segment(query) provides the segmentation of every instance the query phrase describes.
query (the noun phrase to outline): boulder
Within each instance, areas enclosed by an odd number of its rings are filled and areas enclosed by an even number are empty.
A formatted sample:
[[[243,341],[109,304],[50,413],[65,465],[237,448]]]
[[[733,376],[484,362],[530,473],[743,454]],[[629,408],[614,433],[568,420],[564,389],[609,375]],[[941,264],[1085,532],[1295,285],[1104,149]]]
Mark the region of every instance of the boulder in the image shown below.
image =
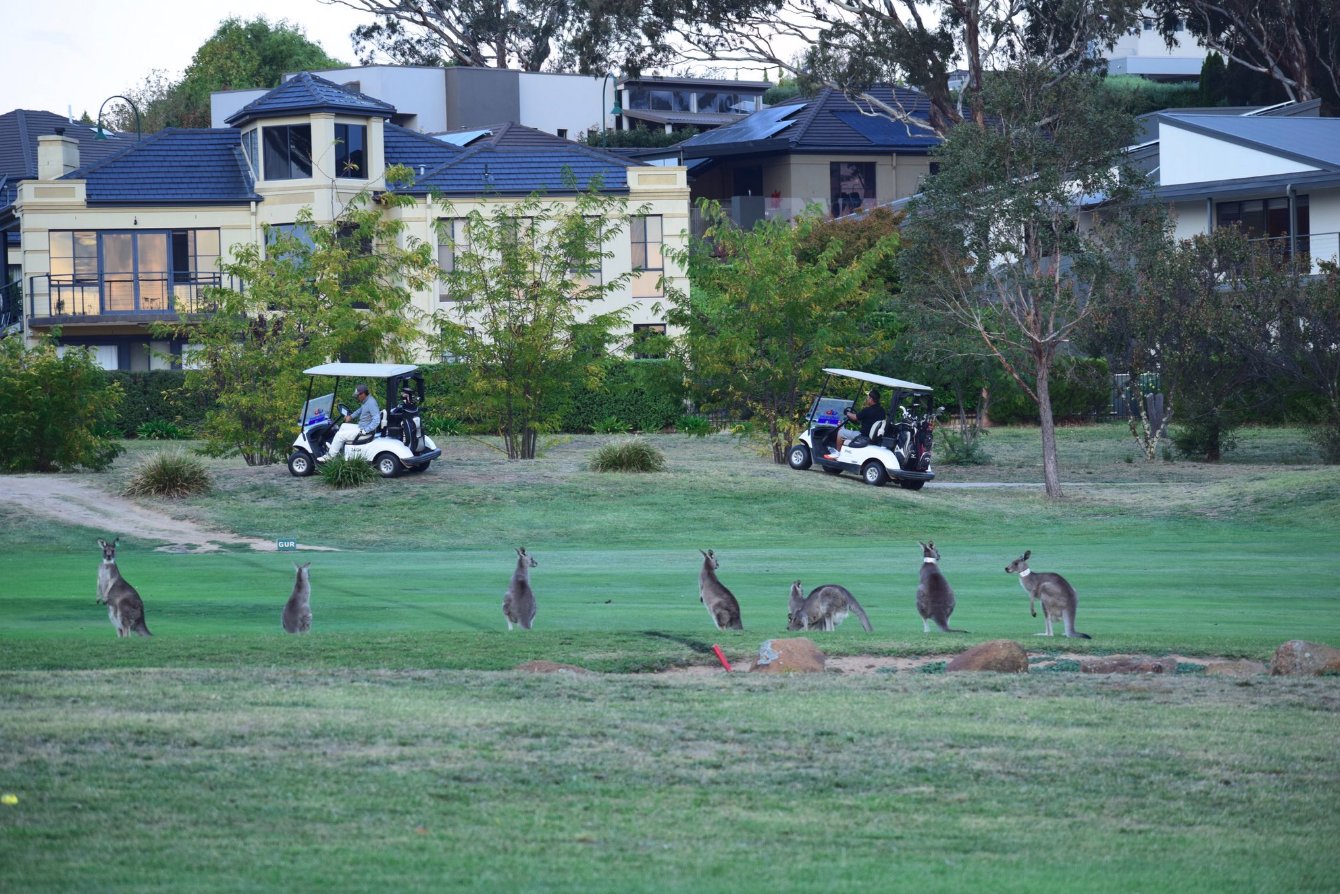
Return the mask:
[[[1295,640],[1284,643],[1277,648],[1270,666],[1270,675],[1317,675],[1325,673],[1340,673],[1340,650],[1324,644]]]
[[[760,646],[758,656],[749,670],[756,672],[777,673],[798,672],[802,673],[823,672],[825,668],[826,657],[809,638],[800,638],[776,639],[766,641]]]
[[[546,674],[551,673],[561,673],[584,674],[591,673],[587,669],[572,665],[556,663],[548,660],[535,660],[519,664],[514,670],[525,672]]]
[[[1132,655],[1112,655],[1082,659],[1080,663],[1081,673],[1100,674],[1135,674],[1139,673],[1158,674],[1172,674],[1176,672],[1179,662],[1173,657],[1156,657]]]
[[[1261,675],[1267,672],[1265,664],[1259,661],[1242,659],[1230,661],[1216,661],[1206,662],[1205,671],[1206,675],[1243,678]]]
[[[997,640],[980,644],[969,649],[952,659],[946,666],[946,672],[967,671],[984,671],[1006,673],[1028,673],[1028,653],[1018,644],[1009,640]]]

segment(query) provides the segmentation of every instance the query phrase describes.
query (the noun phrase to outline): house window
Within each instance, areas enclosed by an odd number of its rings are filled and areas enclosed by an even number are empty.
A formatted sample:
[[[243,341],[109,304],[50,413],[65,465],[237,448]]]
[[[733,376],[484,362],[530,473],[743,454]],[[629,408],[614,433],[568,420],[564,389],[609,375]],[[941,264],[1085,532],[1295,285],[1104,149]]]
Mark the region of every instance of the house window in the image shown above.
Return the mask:
[[[52,231],[49,236],[51,311],[54,315],[93,315],[103,313],[158,313],[193,310],[205,287],[219,284],[220,235],[217,229],[196,230],[132,231]]]
[[[368,173],[366,153],[367,139],[367,127],[363,125],[343,124],[337,123],[335,127],[336,151],[336,178],[367,179]]]
[[[666,89],[654,89],[639,86],[627,88],[628,108],[661,111],[673,111],[686,112],[690,111],[691,94],[686,92]]]
[[[568,139],[568,129],[564,128],[558,128],[556,131],[557,136],[562,139]]]
[[[580,233],[588,240],[586,246],[572,245],[565,250],[571,260],[567,269],[567,276],[582,288],[594,288],[603,285],[603,266],[604,232],[601,218],[587,215],[584,219],[586,225]]]
[[[457,300],[458,296],[454,294],[452,280],[456,267],[456,260],[459,255],[469,252],[470,248],[465,218],[440,219],[438,226],[438,265],[446,275],[446,281],[439,285],[439,301],[444,302]]]
[[[660,359],[665,357],[667,353],[666,337],[667,333],[667,325],[662,323],[635,323],[633,327],[632,348],[634,359]]]
[[[1310,212],[1308,195],[1299,195],[1294,198],[1297,233],[1291,233],[1288,197],[1281,197],[1231,202],[1216,203],[1216,223],[1218,227],[1239,226],[1249,238],[1276,240],[1284,242],[1291,236],[1306,237],[1310,232]],[[1306,250],[1306,244],[1300,241],[1299,250]]]
[[[634,298],[660,297],[664,294],[661,282],[664,273],[663,246],[663,219],[661,215],[634,216],[631,220],[630,233],[633,273],[632,294]]]
[[[876,199],[875,178],[875,164],[871,162],[830,162],[830,183],[832,215],[837,217],[852,213],[863,208],[873,207]]]
[[[259,140],[259,129],[253,128],[242,135],[242,144],[244,153],[254,179],[259,179],[260,175]]]
[[[312,175],[311,145],[311,125],[265,126],[262,137],[265,180],[276,180],[306,178]]]

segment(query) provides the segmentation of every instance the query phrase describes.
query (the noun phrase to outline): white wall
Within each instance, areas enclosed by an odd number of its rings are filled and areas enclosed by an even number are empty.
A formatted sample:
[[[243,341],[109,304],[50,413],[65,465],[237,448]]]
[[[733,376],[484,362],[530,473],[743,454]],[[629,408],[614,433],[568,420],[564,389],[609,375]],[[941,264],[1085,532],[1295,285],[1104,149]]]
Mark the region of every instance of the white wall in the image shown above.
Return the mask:
[[[1159,125],[1160,155],[1160,184],[1165,185],[1208,182],[1316,171],[1317,167],[1186,130],[1162,120]]]
[[[346,69],[316,71],[312,73],[337,84],[358,82],[358,92],[394,105],[398,114],[413,114],[416,118],[405,126],[421,132],[436,132],[448,129],[449,125],[446,119],[446,93],[445,70],[441,68],[386,66],[368,66]]]
[[[246,105],[268,92],[266,89],[252,89],[250,90],[235,90],[215,92],[211,94],[211,127],[222,128],[227,126],[226,120]]]
[[[567,138],[575,140],[589,129],[602,127],[613,128],[615,119],[608,114],[618,95],[615,79],[574,75],[522,72],[519,77],[519,99],[521,124],[555,135],[560,129],[567,130]]]

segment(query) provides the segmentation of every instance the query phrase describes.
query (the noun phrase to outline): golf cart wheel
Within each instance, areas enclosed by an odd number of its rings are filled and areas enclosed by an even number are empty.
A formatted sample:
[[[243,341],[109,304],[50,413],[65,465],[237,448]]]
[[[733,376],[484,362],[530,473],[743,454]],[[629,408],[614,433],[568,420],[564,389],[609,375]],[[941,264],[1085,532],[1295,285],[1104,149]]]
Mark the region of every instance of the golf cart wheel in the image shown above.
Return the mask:
[[[879,487],[885,485],[888,480],[886,472],[882,464],[875,460],[871,460],[864,465],[861,471],[862,479],[868,484]]]
[[[429,462],[407,467],[407,471],[417,474],[426,471],[431,463],[431,461]]]
[[[292,476],[299,477],[311,476],[315,470],[315,462],[311,455],[302,450],[296,450],[290,455],[287,465]]]
[[[788,463],[791,468],[797,470],[805,470],[811,467],[812,463],[812,458],[810,450],[804,443],[797,443],[791,447],[788,453]]]
[[[384,478],[392,478],[397,476],[400,472],[402,467],[399,460],[394,454],[388,452],[384,452],[377,455],[373,464],[379,474]]]
[[[901,487],[911,490],[919,490],[924,486],[925,482],[924,480],[900,480],[899,483]]]

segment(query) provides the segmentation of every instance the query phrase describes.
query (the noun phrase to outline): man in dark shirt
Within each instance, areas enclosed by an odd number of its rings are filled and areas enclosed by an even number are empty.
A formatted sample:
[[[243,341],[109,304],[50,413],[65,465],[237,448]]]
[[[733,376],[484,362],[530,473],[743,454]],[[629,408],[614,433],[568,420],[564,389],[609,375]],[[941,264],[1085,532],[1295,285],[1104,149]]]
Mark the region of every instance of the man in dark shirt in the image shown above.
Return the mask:
[[[878,389],[871,388],[866,397],[864,407],[858,412],[848,408],[845,412],[846,421],[857,423],[859,431],[843,427],[838,431],[834,448],[825,458],[832,460],[836,460],[845,442],[859,435],[869,437],[872,426],[877,422],[886,419],[886,414],[880,403]]]

